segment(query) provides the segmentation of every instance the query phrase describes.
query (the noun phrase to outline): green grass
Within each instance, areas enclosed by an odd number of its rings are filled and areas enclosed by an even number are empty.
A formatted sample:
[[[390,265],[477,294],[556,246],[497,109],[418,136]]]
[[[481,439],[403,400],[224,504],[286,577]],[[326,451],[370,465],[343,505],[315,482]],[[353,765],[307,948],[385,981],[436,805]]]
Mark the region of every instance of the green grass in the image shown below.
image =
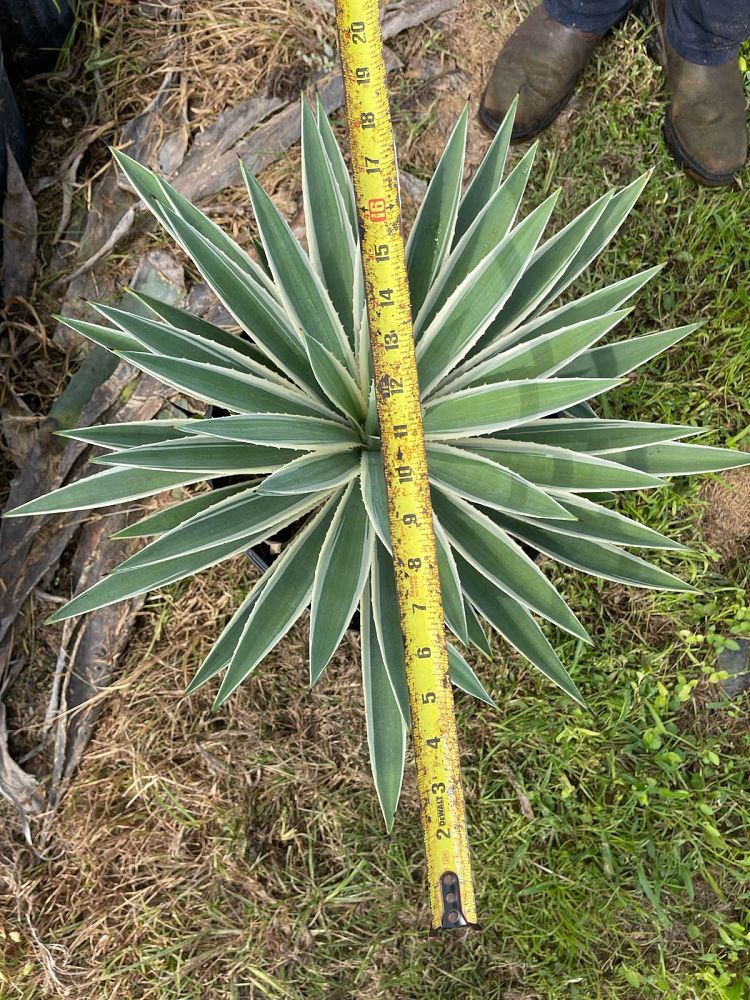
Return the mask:
[[[385,838],[368,774],[356,666],[346,654],[315,693],[306,692],[300,631],[225,710],[211,717],[208,695],[181,700],[183,685],[200,660],[206,606],[233,600],[224,578],[172,591],[149,606],[158,637],[135,651],[112,716],[65,807],[62,835],[86,825],[89,837],[59,862],[29,870],[23,878],[36,900],[35,920],[46,945],[72,949],[72,962],[96,970],[86,997],[147,997],[155,1000],[408,998],[414,1000],[744,1000],[750,996],[750,738],[747,697],[730,704],[722,697],[715,650],[750,622],[747,560],[717,557],[701,537],[700,482],[677,481],[668,490],[627,497],[622,509],[695,548],[694,554],[664,561],[702,589],[698,596],[652,595],[556,570],[555,578],[595,639],[594,647],[551,637],[591,706],[587,714],[504,651],[477,667],[500,708],[496,711],[459,698],[459,724],[482,934],[429,938],[421,838],[412,769],[407,769],[405,799],[392,838]],[[713,427],[712,443],[750,444],[750,342],[746,277],[750,269],[750,201],[746,192],[701,190],[672,164],[660,138],[663,99],[655,94],[656,72],[628,31],[618,33],[583,81],[586,105],[568,128],[543,137],[530,208],[553,186],[562,184],[560,219],[569,218],[609,187],[656,168],[639,207],[587,279],[590,286],[661,261],[666,268],[646,289],[630,322],[643,332],[703,319],[708,324],[607,399],[607,415]],[[0,997],[42,997],[42,975],[24,924],[10,924],[22,941],[0,940],[9,986],[0,985]],[[410,114],[407,138],[418,144],[421,126]],[[190,622],[179,619],[179,604],[193,596]]]

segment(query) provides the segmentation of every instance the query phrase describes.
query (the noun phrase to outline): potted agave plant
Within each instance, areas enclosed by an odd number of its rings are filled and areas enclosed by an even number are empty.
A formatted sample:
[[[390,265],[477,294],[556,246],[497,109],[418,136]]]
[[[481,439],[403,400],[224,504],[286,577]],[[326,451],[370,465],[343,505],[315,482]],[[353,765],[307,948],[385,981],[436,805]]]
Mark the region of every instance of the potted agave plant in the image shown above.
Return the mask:
[[[114,153],[119,167],[153,214],[190,258],[239,325],[239,335],[141,294],[150,315],[98,305],[104,324],[65,320],[70,327],[152,376],[229,414],[82,428],[64,434],[107,450],[95,460],[104,470],[15,509],[14,516],[105,507],[231,475],[235,481],[214,490],[199,490],[127,526],[119,537],[149,539],[143,548],[52,616],[56,622],[172,583],[231,558],[295,523],[301,527],[237,609],[190,684],[190,691],[221,676],[215,704],[221,706],[308,608],[310,612],[309,681],[318,682],[357,609],[360,613],[364,704],[373,777],[387,827],[391,827],[399,796],[410,715],[385,500],[354,195],[346,165],[327,118],[302,102],[303,192],[309,251],[305,252],[254,176],[245,177],[259,234],[257,262],[163,179],[122,153]],[[585,628],[528,553],[529,547],[575,569],[633,586],[688,591],[690,586],[629,550],[682,547],[604,504],[618,491],[660,488],[669,476],[720,470],[750,463],[746,454],[684,442],[698,427],[599,419],[587,401],[617,387],[630,372],[695,330],[695,325],[618,339],[608,338],[656,267],[580,297],[565,293],[621,226],[645,184],[645,177],[604,196],[545,241],[543,235],[555,207],[556,193],[516,221],[535,152],[533,146],[503,178],[512,122],[511,112],[462,195],[467,112],[457,122],[410,233],[407,255],[443,598],[454,684],[487,702],[492,701],[461,651],[471,643],[489,655],[487,625],[576,701],[582,697],[539,625],[538,617],[588,642]]]

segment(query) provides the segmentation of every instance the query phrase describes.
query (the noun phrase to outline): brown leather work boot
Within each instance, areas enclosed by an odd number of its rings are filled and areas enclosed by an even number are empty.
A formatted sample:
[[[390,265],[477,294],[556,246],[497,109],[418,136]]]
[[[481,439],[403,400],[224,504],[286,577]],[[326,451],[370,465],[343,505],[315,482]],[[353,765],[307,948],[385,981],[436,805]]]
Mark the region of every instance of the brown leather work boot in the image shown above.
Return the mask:
[[[515,31],[501,50],[480,104],[479,115],[481,122],[494,133],[518,93],[519,101],[511,138],[515,141],[531,138],[551,124],[572,97],[577,81],[595,49],[604,36],[570,29],[550,17],[544,6],[540,5],[534,9]]]
[[[735,58],[721,65],[704,66],[686,61],[672,48],[664,32],[664,0],[651,0],[651,12],[655,27],[657,58],[665,69],[671,97],[664,124],[664,135],[667,146],[678,163],[692,176],[702,184],[715,187],[732,185],[747,159],[748,140],[746,102],[741,72]]]

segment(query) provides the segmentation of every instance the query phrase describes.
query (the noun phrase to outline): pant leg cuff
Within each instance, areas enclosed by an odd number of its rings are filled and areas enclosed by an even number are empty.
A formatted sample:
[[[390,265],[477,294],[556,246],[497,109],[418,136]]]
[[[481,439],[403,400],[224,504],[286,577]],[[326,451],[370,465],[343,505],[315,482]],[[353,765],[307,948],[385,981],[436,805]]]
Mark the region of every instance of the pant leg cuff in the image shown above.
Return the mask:
[[[571,10],[571,4],[562,0],[544,0],[545,9],[551,18],[567,28],[591,34],[603,35],[618,22],[627,11],[627,3],[623,13],[619,13],[615,16],[610,15],[584,16]]]
[[[667,23],[665,33],[670,45],[681,58],[691,63],[701,65],[722,65],[738,58],[739,46],[729,47],[698,47],[685,44],[683,40],[678,37],[674,37],[669,23]]]

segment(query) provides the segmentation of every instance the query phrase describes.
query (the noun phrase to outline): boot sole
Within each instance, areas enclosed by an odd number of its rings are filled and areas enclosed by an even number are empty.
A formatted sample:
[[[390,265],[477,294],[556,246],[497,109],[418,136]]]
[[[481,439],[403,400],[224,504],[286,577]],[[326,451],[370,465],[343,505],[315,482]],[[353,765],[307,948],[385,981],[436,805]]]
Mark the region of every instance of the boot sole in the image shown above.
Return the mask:
[[[530,127],[522,129],[516,128],[512,130],[510,139],[511,143],[522,142],[534,138],[552,124],[569,103],[575,92],[575,84],[563,98],[548,114],[544,119]],[[483,126],[494,135],[500,126],[500,122],[496,122],[486,110],[483,93],[478,110],[478,117]]]
[[[737,180],[736,173],[716,173],[708,171],[695,160],[691,156],[682,144],[676,130],[669,110],[666,111],[663,127],[663,135],[667,146],[673,157],[694,180],[707,187],[730,187],[735,185]]]

